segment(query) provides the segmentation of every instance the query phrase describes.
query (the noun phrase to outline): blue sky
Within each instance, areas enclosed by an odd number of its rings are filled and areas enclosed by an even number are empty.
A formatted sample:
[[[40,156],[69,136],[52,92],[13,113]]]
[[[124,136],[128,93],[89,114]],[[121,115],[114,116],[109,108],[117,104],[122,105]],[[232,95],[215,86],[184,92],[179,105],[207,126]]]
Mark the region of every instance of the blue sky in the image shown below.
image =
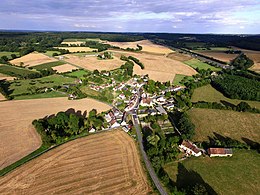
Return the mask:
[[[251,34],[260,34],[260,0],[162,0],[88,0],[1,0],[0,13],[0,29],[25,30],[46,30],[69,31],[93,31],[126,32],[160,32],[183,33],[232,33],[240,34],[244,33]]]

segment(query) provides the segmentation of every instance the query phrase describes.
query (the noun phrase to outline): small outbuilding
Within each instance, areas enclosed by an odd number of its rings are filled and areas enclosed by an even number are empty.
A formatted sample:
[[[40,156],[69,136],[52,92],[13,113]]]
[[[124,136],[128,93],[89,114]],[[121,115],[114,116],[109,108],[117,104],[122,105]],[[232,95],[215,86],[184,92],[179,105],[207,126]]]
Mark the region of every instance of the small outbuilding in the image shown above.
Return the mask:
[[[210,157],[231,157],[233,154],[232,149],[230,148],[209,148],[207,151]]]

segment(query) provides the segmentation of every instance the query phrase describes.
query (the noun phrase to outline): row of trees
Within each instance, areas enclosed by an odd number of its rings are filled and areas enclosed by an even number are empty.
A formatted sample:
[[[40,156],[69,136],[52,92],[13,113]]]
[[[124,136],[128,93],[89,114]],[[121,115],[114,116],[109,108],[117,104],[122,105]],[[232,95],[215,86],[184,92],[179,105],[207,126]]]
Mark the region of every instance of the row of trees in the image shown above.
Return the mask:
[[[61,143],[69,139],[74,136],[79,135],[83,133],[87,134],[89,129],[94,128],[99,129],[101,128],[104,121],[103,117],[101,115],[97,115],[97,111],[94,109],[89,112],[89,115],[86,119],[83,115],[78,115],[75,113],[64,112],[60,112],[55,115],[48,118],[38,119],[40,120],[34,120],[32,123],[38,132],[41,136],[43,144],[43,145],[48,146]]]
[[[138,65],[139,65],[141,69],[144,69],[144,66],[142,62],[140,62],[140,60],[132,56],[130,56],[127,58],[133,61]]]
[[[232,59],[231,65],[238,69],[245,70],[249,68],[254,64],[253,60],[252,60],[249,58],[243,53],[241,54],[233,60]]]

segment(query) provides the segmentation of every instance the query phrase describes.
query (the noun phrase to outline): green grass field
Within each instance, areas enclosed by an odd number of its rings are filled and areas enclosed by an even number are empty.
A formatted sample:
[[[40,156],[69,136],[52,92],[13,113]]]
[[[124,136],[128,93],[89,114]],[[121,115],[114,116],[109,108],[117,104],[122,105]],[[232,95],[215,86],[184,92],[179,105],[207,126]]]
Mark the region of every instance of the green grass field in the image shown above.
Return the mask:
[[[58,66],[66,63],[62,61],[54,61],[56,62],[51,62],[38,65],[31,67],[37,70],[48,69],[52,67]]]
[[[27,88],[39,88],[41,87],[50,88],[54,86],[59,86],[64,84],[73,83],[75,79],[73,78],[65,77],[61,75],[52,75],[45,77],[36,79],[18,80],[9,82],[11,83],[11,84],[9,88],[12,92],[10,95],[14,96],[25,93],[30,93],[30,89]]]
[[[202,69],[206,69],[204,70],[211,69],[213,71],[220,71],[221,69],[222,68],[218,68],[213,66],[208,65],[208,64],[196,59],[192,59],[190,60],[184,62],[184,63],[190,66],[195,69],[197,68]]]
[[[226,51],[231,49],[227,47],[210,47],[210,50],[206,50],[208,49],[204,47],[200,48],[197,48],[197,49],[193,51],[204,51],[202,50],[207,51]]]
[[[251,107],[255,107],[259,109],[260,109],[260,102],[256,101],[250,101],[244,100],[232,99],[225,97],[222,93],[218,91],[210,85],[205,85],[207,86],[200,87],[196,89],[195,90],[192,96],[191,101],[194,102],[202,101],[211,102],[216,102],[225,101],[236,105],[240,103],[242,101],[247,102]]]
[[[15,54],[18,58],[20,56],[19,52],[0,52],[0,58],[3,56],[7,56],[9,60],[12,59],[11,54]]]
[[[203,42],[185,42],[185,45],[188,47],[198,47],[202,48],[205,47],[206,44]]]
[[[64,75],[73,76],[77,76],[75,77],[80,78],[87,74],[89,74],[89,72],[85,70],[76,70],[78,71],[69,72],[71,73],[67,73]]]
[[[66,97],[69,95],[65,94],[64,94],[60,92],[54,91],[52,91],[50,92],[38,94],[28,95],[15,96],[14,99],[15,100],[31,99],[36,99],[47,98],[62,97]]]
[[[92,38],[80,39],[73,38],[69,39],[64,39],[63,42],[70,42],[83,41],[83,42],[86,41],[100,41],[100,39],[98,38]]]
[[[195,157],[187,159],[183,161],[178,166],[177,162],[166,164],[165,169],[172,179],[178,185],[184,186],[194,182],[195,181],[203,181],[207,183],[217,194],[230,195],[254,195],[259,194],[260,188],[260,158],[259,154],[255,151],[239,150],[235,150],[233,156],[228,158],[222,158],[214,157],[216,158],[204,157]]]
[[[54,53],[58,53],[56,54],[60,55],[60,52],[58,51],[46,51],[45,53],[47,56],[52,57]]]
[[[229,137],[238,140],[243,141],[242,138],[246,138],[252,140],[256,142],[260,142],[260,114],[256,114],[247,112],[239,112],[226,110],[212,109],[193,108],[187,112],[189,116],[190,116],[191,120],[195,126],[195,136],[193,137],[193,141],[197,141],[201,142],[204,141],[208,141],[208,136],[212,137],[214,136],[214,132],[223,136]]]
[[[181,82],[181,81],[184,77],[191,78],[193,77],[185,75],[180,74],[176,74],[173,81],[173,84],[176,85],[185,86],[179,82]]]
[[[29,69],[22,68],[6,65],[1,65],[0,68],[0,73],[11,76],[15,76],[14,77],[18,75],[23,76],[27,76],[32,73],[35,73],[35,71],[27,70]]]

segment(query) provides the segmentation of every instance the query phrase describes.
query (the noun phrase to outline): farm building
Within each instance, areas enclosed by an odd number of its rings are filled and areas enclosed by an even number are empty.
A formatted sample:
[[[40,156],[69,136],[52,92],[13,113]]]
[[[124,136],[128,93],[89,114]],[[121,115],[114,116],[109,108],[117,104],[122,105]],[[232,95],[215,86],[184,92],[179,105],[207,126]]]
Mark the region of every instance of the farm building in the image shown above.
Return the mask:
[[[196,156],[198,157],[199,156],[202,154],[199,148],[194,144],[191,141],[187,140],[183,140],[181,144],[180,146],[179,144],[179,148],[185,152],[186,154]]]
[[[212,157],[229,157],[233,155],[232,149],[228,148],[209,148],[208,151],[209,156]]]

